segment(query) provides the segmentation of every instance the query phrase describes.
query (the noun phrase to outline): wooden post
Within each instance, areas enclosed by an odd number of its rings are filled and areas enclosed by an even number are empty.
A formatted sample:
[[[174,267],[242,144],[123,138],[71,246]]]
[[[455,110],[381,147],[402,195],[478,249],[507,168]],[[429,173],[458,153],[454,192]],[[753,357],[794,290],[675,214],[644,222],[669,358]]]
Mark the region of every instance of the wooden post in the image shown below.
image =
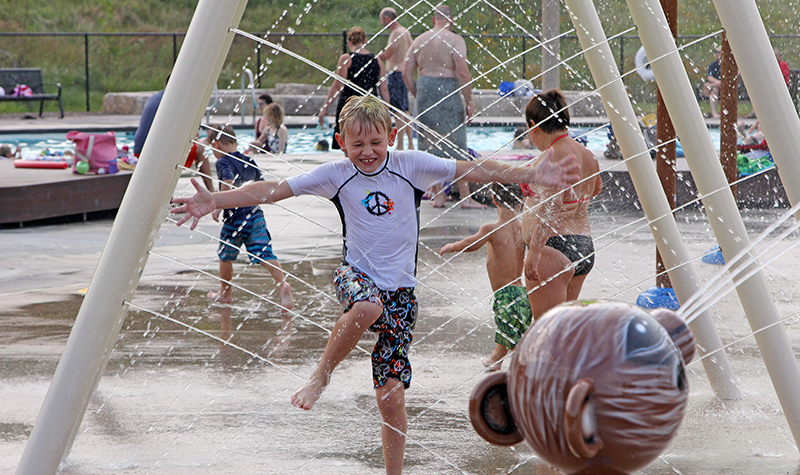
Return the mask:
[[[660,90],[657,90],[657,138],[656,169],[660,179],[662,187],[669,203],[671,209],[675,209],[676,183],[676,144],[674,140],[676,136],[673,125],[662,96]],[[661,4],[667,19],[673,38],[677,38],[677,23],[678,7],[677,0],[661,0]],[[673,288],[658,248],[656,248],[656,286],[662,288]]]
[[[736,131],[738,116],[738,68],[725,32],[722,32],[722,52],[720,60],[721,70],[720,105],[720,160],[728,182],[733,183],[738,177],[738,171],[736,158],[737,152],[736,144],[737,140]],[[735,200],[737,196],[736,185],[731,185],[731,191]]]

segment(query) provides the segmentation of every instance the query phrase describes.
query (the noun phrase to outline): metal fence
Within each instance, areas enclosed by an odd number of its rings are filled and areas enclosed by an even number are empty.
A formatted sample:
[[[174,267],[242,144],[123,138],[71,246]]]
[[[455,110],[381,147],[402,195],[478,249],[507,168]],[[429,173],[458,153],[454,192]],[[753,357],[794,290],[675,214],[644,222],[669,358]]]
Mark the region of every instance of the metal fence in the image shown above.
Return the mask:
[[[164,79],[171,69],[184,39],[185,33],[20,33],[0,32],[0,67],[41,67],[46,82],[63,84],[67,109],[80,110],[84,102],[86,112],[101,103],[103,94],[110,92],[157,90],[163,87]],[[465,34],[477,88],[496,88],[501,81],[536,77],[542,68],[538,37],[520,34]],[[328,79],[324,73],[301,63],[295,59],[245,38],[236,36],[218,84],[222,89],[233,83],[245,67],[256,71],[256,87],[270,86],[278,82],[300,82],[323,85]],[[347,50],[346,31],[332,33],[297,33],[281,32],[258,35],[298,53],[325,67],[333,69],[338,55]],[[560,41],[561,58],[566,58],[561,77],[562,88],[577,89],[594,89],[594,85],[587,67],[580,54],[581,49],[576,35],[566,35]],[[683,35],[677,41],[689,74],[693,82],[701,82],[707,65],[713,57],[714,37],[697,43],[699,36]],[[621,72],[631,71],[635,66],[635,55],[641,44],[637,35],[620,35],[609,40]],[[800,34],[772,34],[771,41],[783,51],[784,59],[794,66],[800,65]],[[649,101],[655,93],[655,85],[642,80],[635,74],[629,74],[623,79],[634,100]],[[385,44],[386,39],[381,37],[371,49],[378,52]],[[518,56],[512,63],[503,64],[506,58]],[[484,76],[482,71],[493,71]]]

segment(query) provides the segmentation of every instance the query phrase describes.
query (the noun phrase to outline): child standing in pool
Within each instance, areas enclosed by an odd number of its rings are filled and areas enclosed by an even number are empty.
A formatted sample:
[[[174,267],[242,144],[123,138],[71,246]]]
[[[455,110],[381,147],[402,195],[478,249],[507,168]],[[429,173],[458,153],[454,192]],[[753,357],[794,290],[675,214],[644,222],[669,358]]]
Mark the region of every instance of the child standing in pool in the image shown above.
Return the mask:
[[[233,264],[239,253],[241,245],[245,245],[251,262],[261,264],[269,271],[279,288],[283,313],[294,307],[291,288],[271,247],[271,237],[267,228],[263,213],[258,205],[237,207],[233,206],[222,207],[223,221],[218,251],[221,288],[219,292],[210,291],[207,296],[212,300],[227,303],[232,302],[232,292]],[[234,129],[230,125],[210,124],[207,130],[207,141],[216,159],[217,176],[220,181],[220,191],[230,190],[251,182],[258,182],[263,180],[260,170],[252,158],[237,151],[237,145]],[[220,209],[216,209],[211,216],[218,221]]]
[[[514,348],[532,321],[532,313],[526,290],[521,278],[524,269],[525,243],[522,238],[521,224],[517,215],[521,208],[524,198],[520,185],[493,183],[491,188],[498,215],[497,221],[482,225],[477,233],[457,242],[447,244],[441,248],[440,255],[453,252],[474,252],[487,244],[487,270],[494,295],[493,309],[497,328],[495,335],[496,346],[490,356],[481,360],[484,365],[494,371],[501,370],[502,360],[510,350]]]
[[[284,122],[284,111],[281,105],[276,103],[272,103],[263,108],[263,116],[268,120],[268,124],[263,130],[253,143],[251,150],[257,150],[256,147],[260,147],[265,151],[277,155],[285,152],[288,139],[288,130]]]
[[[200,217],[217,209],[271,203],[302,194],[313,194],[327,198],[335,203],[343,223],[344,237],[343,262],[334,272],[334,287],[346,311],[337,321],[330,335],[320,362],[310,378],[291,398],[292,404],[306,410],[311,409],[329,382],[332,371],[351,351],[368,328],[378,334],[378,340],[372,353],[372,372],[377,404],[383,420],[382,431],[383,451],[387,474],[400,474],[402,470],[407,422],[404,393],[410,384],[412,373],[408,354],[417,313],[417,302],[414,294],[419,226],[418,210],[423,192],[433,184],[458,177],[477,182],[536,182],[564,188],[573,182],[574,156],[558,162],[544,160],[536,167],[515,167],[492,160],[473,162],[445,160],[420,151],[388,151],[396,136],[388,109],[375,97],[369,95],[350,98],[340,113],[340,131],[335,137],[347,159],[323,164],[307,173],[278,182],[257,181],[235,190],[211,194],[193,181],[197,194],[190,198],[174,198],[175,202],[184,204],[173,209],[173,213],[188,213],[178,221],[178,226],[191,219],[193,229]]]

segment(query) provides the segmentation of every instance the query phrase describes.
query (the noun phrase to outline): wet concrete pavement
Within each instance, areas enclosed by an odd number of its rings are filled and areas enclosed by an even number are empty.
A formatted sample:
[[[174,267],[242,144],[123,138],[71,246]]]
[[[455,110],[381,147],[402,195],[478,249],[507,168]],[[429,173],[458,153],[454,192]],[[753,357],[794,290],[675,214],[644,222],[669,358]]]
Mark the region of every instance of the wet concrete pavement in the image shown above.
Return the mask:
[[[328,202],[303,196],[265,209],[275,248],[291,278],[297,304],[295,319],[282,318],[272,281],[262,268],[236,263],[234,282],[250,292],[236,289],[232,306],[210,304],[203,295],[219,286],[207,273],[216,274],[215,241],[220,226],[206,217],[196,233],[164,222],[104,376],[88,408],[75,444],[60,474],[262,474],[312,473],[361,475],[383,473],[379,419],[371,384],[368,355],[374,338],[366,335],[355,352],[334,373],[331,384],[311,412],[292,408],[288,397],[312,371],[340,309],[332,297],[330,274],[341,246],[337,213]],[[492,351],[494,327],[484,250],[444,261],[436,253],[440,246],[475,231],[481,223],[495,220],[495,210],[464,210],[451,206],[444,213],[423,204],[418,295],[420,312],[412,355],[415,379],[406,395],[410,421],[405,465],[407,474],[554,473],[523,444],[510,448],[491,447],[473,432],[466,413],[470,390],[485,374],[479,358]],[[6,264],[0,271],[0,468],[0,474],[14,472],[82,299],[77,291],[88,286],[111,226],[110,220],[0,231],[0,248]],[[664,455],[641,472],[645,474],[709,474],[800,473],[800,458],[735,293],[728,293],[710,310],[724,343],[745,395],[742,401],[717,401],[698,362],[689,366],[690,396],[686,418],[676,439]],[[636,214],[610,213],[595,205],[591,221],[598,251],[596,267],[587,279],[582,296],[634,302],[639,293],[654,284],[654,245],[650,232]],[[799,348],[797,252],[791,251],[763,268],[794,348]],[[698,258],[716,244],[701,213],[685,210],[676,217],[702,283],[718,275],[721,267],[701,263]],[[276,176],[285,176],[329,158],[317,155],[288,163],[262,162]],[[778,217],[782,210],[761,210],[744,213],[752,238]],[[764,241],[778,252],[796,242],[795,236],[780,242]],[[188,179],[182,177],[175,194],[188,193]]]

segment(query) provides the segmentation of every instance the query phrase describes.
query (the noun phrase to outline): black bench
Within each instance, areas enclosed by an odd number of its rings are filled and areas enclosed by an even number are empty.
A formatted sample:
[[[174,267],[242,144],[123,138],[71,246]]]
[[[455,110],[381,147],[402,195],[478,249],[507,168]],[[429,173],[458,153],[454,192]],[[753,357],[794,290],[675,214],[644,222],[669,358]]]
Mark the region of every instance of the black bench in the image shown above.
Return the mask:
[[[55,84],[58,92],[53,94],[49,94],[45,92],[41,69],[28,68],[24,69],[16,68],[18,69],[0,69],[0,85],[5,91],[5,95],[0,96],[0,102],[8,102],[12,101],[21,102],[40,102],[39,118],[43,113],[44,101],[58,101],[60,113],[60,118],[64,117],[63,105],[61,97],[62,87],[60,83]],[[19,85],[25,85],[31,88],[33,94],[30,96],[12,96],[13,90]]]

